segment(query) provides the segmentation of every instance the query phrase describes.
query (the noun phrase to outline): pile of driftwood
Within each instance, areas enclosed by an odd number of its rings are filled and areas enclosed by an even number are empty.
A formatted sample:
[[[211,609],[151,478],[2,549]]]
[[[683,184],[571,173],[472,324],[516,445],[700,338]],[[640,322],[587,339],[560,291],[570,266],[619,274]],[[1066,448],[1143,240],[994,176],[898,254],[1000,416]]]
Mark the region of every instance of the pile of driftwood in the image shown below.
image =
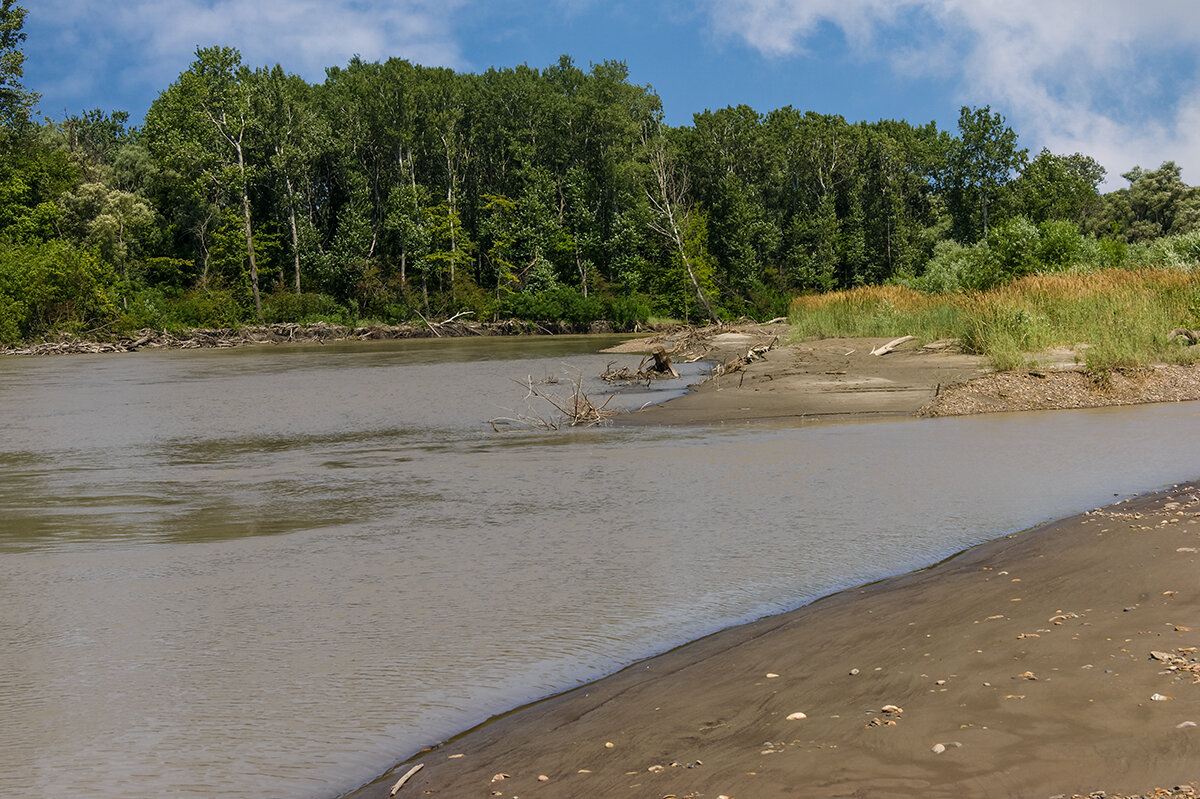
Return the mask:
[[[626,366],[615,369],[611,368],[611,362],[608,369],[599,376],[606,381],[612,383],[634,383],[659,379],[681,377],[680,373],[676,370],[668,352],[663,347],[659,346],[643,359],[637,368],[632,370]]]
[[[439,337],[497,336],[531,334],[561,334],[581,332],[564,323],[539,323],[517,320],[478,323],[467,321],[461,314],[441,322],[428,321],[419,325],[376,325],[352,327],[324,322],[307,324],[283,323],[235,328],[195,329],[173,332],[144,329],[133,335],[101,340],[65,335],[20,347],[0,348],[0,355],[45,355],[131,352],[145,348],[179,349],[224,348],[253,344],[296,342],[322,343],[334,341],[375,340]],[[596,333],[611,332],[611,326],[598,322],[585,331]]]
[[[778,337],[774,337],[770,342],[750,348],[745,354],[717,365],[713,372],[714,379],[729,373],[742,370],[749,364],[755,361],[765,359],[766,353],[775,347],[778,342]]]
[[[530,375],[525,381],[513,380],[528,390],[524,399],[528,410],[510,417],[496,417],[489,421],[495,432],[507,432],[515,430],[558,430],[564,427],[588,427],[606,424],[618,412],[607,407],[615,395],[609,395],[601,404],[596,404],[587,394],[583,387],[582,373],[577,372],[570,384],[570,392],[565,395],[541,387],[558,384],[558,378],[549,377],[536,383]]]

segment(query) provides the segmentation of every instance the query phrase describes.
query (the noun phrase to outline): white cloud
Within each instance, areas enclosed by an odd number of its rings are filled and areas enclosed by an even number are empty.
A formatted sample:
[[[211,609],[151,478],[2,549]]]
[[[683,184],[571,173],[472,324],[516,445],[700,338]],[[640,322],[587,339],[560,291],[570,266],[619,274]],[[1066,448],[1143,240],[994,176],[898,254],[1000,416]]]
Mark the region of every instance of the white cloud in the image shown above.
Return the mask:
[[[1179,161],[1194,181],[1200,178],[1200,88],[1194,62],[1200,53],[1200,16],[1191,0],[1148,0],[1135,4],[1119,0],[711,0],[711,20],[718,34],[737,37],[767,56],[776,59],[801,56],[823,25],[840,28],[859,60],[878,63],[918,79],[952,77],[964,105],[989,104],[1004,113],[1027,145],[1092,155],[1109,169],[1109,186],[1121,185],[1119,174],[1137,163],[1151,168],[1168,159]],[[879,50],[882,41],[892,49]]]
[[[311,81],[322,81],[326,66],[344,64],[355,54],[372,61],[396,56],[427,65],[459,67],[463,59],[455,36],[454,17],[467,0],[168,0],[132,0],[103,4],[88,0],[38,0],[27,19],[26,30],[31,32],[28,51],[38,48],[57,57],[54,74],[44,76],[45,94],[102,97],[107,92],[101,81],[114,79],[131,93],[167,87],[193,60],[196,46],[224,45],[238,48],[249,66],[281,65]]]

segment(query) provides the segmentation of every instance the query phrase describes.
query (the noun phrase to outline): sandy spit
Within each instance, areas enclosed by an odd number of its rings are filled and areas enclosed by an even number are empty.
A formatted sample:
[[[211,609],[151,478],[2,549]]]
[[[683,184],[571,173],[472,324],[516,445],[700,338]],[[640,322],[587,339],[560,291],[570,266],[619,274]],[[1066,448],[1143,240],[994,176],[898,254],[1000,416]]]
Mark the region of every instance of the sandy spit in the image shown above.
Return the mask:
[[[802,797],[1063,797],[1101,795],[1191,796],[1189,783],[1200,779],[1200,491],[1188,483],[984,544],[928,569],[843,592],[796,611],[728,630],[626,669],[606,679],[511,713],[406,761],[352,798],[387,797],[390,786],[417,761],[426,766],[398,796],[491,797],[727,797],[731,799]]]

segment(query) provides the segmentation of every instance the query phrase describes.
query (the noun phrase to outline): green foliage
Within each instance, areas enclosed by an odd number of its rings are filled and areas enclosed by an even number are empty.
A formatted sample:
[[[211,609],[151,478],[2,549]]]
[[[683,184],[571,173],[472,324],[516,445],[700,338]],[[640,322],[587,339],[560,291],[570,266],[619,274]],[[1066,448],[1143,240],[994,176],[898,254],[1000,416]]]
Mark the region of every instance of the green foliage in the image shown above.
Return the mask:
[[[326,321],[352,325],[356,317],[348,308],[329,295],[317,293],[296,293],[280,291],[264,298],[263,308],[265,321],[269,324],[287,322],[305,324],[317,321]]]
[[[891,283],[930,293],[983,291],[1036,275],[1160,264],[1188,273],[1200,266],[1200,196],[1174,163],[1128,173],[1129,188],[1099,196],[1103,168],[1083,154],[1027,156],[1005,119],[988,108],[963,108],[954,132],[889,119],[867,124],[788,107],[764,113],[743,105],[697,114],[689,127],[663,125],[661,102],[649,87],[634,84],[620,61],[579,66],[565,56],[544,70],[523,66],[463,74],[392,59],[372,64],[356,57],[315,85],[278,67],[251,69],[232,48],[199,48],[194,61],[148,110],[143,128],[130,130],[125,112],[90,111],[42,126],[19,117],[30,96],[19,84],[22,9],[0,0],[0,111],[13,110],[0,133],[0,241],[8,248],[55,242],[109,269],[125,310],[121,324],[236,324],[253,317],[261,283],[276,291],[262,302],[263,319],[372,318],[398,322],[420,312],[443,318],[468,309],[480,320],[500,314],[583,327],[603,317],[625,328],[655,315],[681,319],[779,316],[794,296]],[[29,314],[26,287],[5,289],[1,336],[25,336]],[[882,306],[867,311],[863,324],[879,330],[891,324],[891,312]],[[979,319],[980,329],[1022,330],[1001,315]]]
[[[608,302],[604,317],[619,329],[625,330],[632,329],[639,324],[645,324],[651,316],[652,304],[649,298],[643,295],[634,294],[627,296],[619,296],[610,298]]]
[[[196,289],[183,293],[171,301],[163,314],[163,327],[170,329],[199,328],[236,328],[252,318],[253,306],[242,292],[229,289]]]
[[[603,318],[605,311],[604,303],[594,297],[585,297],[575,289],[560,286],[549,290],[535,293],[522,292],[509,295],[499,305],[498,312],[502,317],[533,321],[562,321],[576,329],[586,329],[588,325]],[[643,309],[631,303],[621,306],[624,313],[640,314]]]
[[[110,267],[90,252],[78,250],[61,241],[31,244],[0,246],[0,334],[6,344],[58,331],[80,334],[101,329],[117,320],[117,309],[112,296],[116,278]]]
[[[21,82],[25,57],[19,46],[27,39],[22,27],[27,9],[14,4],[15,0],[0,0],[0,126],[11,128],[19,126],[27,120],[30,111],[37,102],[38,95],[26,90]]]

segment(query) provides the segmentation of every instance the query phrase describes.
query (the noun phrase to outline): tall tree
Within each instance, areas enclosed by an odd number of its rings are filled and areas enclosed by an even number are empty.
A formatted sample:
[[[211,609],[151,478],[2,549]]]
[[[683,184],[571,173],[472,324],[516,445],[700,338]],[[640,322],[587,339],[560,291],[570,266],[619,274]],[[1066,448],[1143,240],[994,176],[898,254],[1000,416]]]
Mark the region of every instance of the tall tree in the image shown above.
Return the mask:
[[[196,60],[177,82],[163,92],[147,112],[145,134],[155,155],[181,173],[201,183],[211,183],[240,202],[245,250],[256,317],[262,321],[262,305],[255,248],[250,194],[252,169],[247,148],[252,126],[258,123],[253,114],[251,71],[242,63],[239,51],[226,46],[196,49]]]
[[[27,121],[29,113],[40,97],[25,88],[22,82],[25,56],[20,46],[26,39],[23,27],[26,9],[14,4],[15,0],[0,0],[0,125],[11,129]]]
[[[668,143],[660,124],[646,125],[643,145],[648,156],[653,183],[646,193],[657,218],[650,222],[651,227],[668,241],[685,272],[688,280],[707,316],[714,324],[720,321],[704,289],[704,278],[708,277],[707,226],[704,217],[695,218],[696,210],[688,203],[686,171],[668,149]]]
[[[1032,159],[1012,185],[1014,210],[1036,223],[1053,220],[1060,220],[1081,223],[1088,215],[1096,212],[1099,202],[1098,188],[1106,173],[1105,168],[1093,159],[1078,153],[1064,156],[1056,155],[1045,148]]]
[[[1027,159],[1027,150],[1017,147],[1017,135],[1000,114],[992,113],[989,106],[973,109],[964,106],[960,110],[959,126],[960,137],[950,157],[949,176],[952,213],[955,218],[956,233],[965,243],[987,236],[990,213],[1001,191],[1023,167]]]

